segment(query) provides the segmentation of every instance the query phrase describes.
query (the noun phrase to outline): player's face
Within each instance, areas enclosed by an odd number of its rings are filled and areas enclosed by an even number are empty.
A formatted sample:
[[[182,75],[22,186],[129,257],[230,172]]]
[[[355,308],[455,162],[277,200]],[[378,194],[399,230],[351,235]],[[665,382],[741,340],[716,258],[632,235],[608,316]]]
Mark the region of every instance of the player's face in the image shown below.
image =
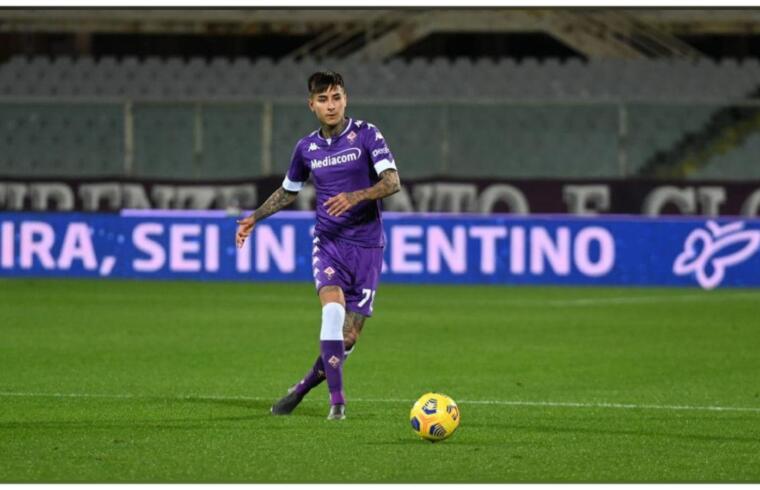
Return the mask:
[[[311,95],[309,99],[309,107],[315,114],[322,125],[330,127],[340,124],[344,119],[347,102],[347,98],[344,89],[339,86],[330,86],[327,90],[321,93]]]

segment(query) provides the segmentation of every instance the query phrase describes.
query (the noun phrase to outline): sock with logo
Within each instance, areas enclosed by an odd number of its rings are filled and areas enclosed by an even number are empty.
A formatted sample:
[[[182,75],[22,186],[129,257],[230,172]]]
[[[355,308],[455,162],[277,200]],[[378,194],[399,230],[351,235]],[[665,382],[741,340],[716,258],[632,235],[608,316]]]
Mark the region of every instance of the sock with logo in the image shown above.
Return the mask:
[[[294,389],[299,395],[304,396],[312,389],[317,386],[323,381],[325,380],[325,374],[321,354],[311,368],[301,380],[295,385]]]
[[[306,374],[294,387],[295,391],[299,393],[303,398],[307,393],[320,384],[326,379],[324,366],[322,356],[319,355],[310,370]],[[345,351],[344,356],[344,362],[355,348],[355,344],[351,348]]]
[[[330,394],[330,401],[332,405],[346,403],[343,391],[343,380],[342,371],[345,354],[343,335],[342,330],[345,317],[345,309],[340,303],[327,303],[322,310],[322,323],[320,335],[320,354]]]

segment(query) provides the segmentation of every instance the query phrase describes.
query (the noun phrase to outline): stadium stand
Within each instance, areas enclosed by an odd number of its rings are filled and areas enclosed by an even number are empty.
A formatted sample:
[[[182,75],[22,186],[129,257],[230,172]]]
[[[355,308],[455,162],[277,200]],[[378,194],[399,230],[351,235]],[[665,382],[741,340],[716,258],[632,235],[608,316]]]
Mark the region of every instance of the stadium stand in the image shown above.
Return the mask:
[[[760,132],[755,132],[737,145],[732,147],[723,153],[717,153],[694,172],[686,176],[691,179],[745,180],[750,179],[760,179]]]
[[[760,64],[757,59],[715,61],[710,59],[692,60],[593,60],[585,63],[574,57],[567,60],[525,58],[519,62],[508,58],[498,60],[459,58],[450,61],[444,58],[403,60],[397,57],[386,63],[350,62],[334,59],[293,61],[287,58],[279,63],[265,57],[253,61],[243,58],[186,59],[149,57],[143,60],[128,56],[119,60],[108,56],[100,59],[62,57],[56,58],[15,56],[0,66],[0,96],[41,95],[123,96],[153,98],[172,97],[303,96],[304,74],[320,67],[332,67],[344,72],[353,96],[435,97],[464,98],[475,96],[524,99],[535,98],[546,100],[618,98],[671,101],[704,98],[722,99],[743,96],[760,84]]]
[[[760,86],[760,63],[756,60],[621,60],[539,59],[394,58],[385,63],[306,58],[301,61],[235,58],[87,58],[14,57],[0,66],[0,97],[4,98],[0,120],[5,128],[0,151],[9,173],[98,176],[124,174],[124,101],[133,100],[134,159],[130,174],[155,178],[182,175],[192,178],[219,178],[255,176],[266,171],[261,162],[264,103],[271,102],[271,159],[277,174],[290,158],[295,137],[314,130],[314,121],[304,115],[305,75],[328,66],[343,72],[351,100],[351,114],[373,121],[384,130],[408,177],[419,177],[439,174],[476,176],[574,178],[634,175],[659,166],[662,156],[705,130],[727,104],[753,94]],[[743,169],[741,163],[755,146],[748,142],[733,152],[699,167],[697,176],[720,164]],[[87,103],[76,115],[66,116],[66,104],[78,99]],[[22,107],[17,99],[32,98]],[[31,145],[31,141],[45,141],[44,145]],[[35,98],[53,99],[45,104]]]
[[[45,176],[118,175],[122,173],[124,154],[123,142],[124,124],[121,106],[112,104],[99,104],[77,103],[76,110],[72,110],[72,104],[62,103],[55,104],[35,103],[18,104],[6,102],[0,106],[0,125],[2,132],[0,139],[0,166],[5,174],[23,176]]]

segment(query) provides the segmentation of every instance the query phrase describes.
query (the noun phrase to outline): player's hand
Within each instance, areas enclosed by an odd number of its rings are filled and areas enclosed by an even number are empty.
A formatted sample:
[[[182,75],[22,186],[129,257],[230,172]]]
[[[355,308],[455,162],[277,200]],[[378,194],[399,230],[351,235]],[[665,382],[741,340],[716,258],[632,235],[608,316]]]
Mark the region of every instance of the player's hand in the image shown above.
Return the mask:
[[[338,216],[345,212],[358,203],[358,199],[354,193],[346,193],[344,192],[332,197],[325,201],[323,205],[327,208],[328,214],[332,216]]]
[[[235,239],[237,248],[241,248],[244,244],[246,239],[251,233],[255,225],[255,221],[253,215],[249,216],[249,217],[242,219],[236,221],[238,225]]]

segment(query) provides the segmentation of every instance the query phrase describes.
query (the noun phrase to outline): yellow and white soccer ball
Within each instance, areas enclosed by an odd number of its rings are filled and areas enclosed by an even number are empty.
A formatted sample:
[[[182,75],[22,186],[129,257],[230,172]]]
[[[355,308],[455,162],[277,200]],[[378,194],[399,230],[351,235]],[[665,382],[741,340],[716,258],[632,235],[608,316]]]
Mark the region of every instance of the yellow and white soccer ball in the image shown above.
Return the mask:
[[[410,420],[412,428],[417,435],[432,442],[443,440],[451,436],[460,424],[460,411],[453,399],[444,394],[431,392],[423,395],[415,402],[410,413]]]

